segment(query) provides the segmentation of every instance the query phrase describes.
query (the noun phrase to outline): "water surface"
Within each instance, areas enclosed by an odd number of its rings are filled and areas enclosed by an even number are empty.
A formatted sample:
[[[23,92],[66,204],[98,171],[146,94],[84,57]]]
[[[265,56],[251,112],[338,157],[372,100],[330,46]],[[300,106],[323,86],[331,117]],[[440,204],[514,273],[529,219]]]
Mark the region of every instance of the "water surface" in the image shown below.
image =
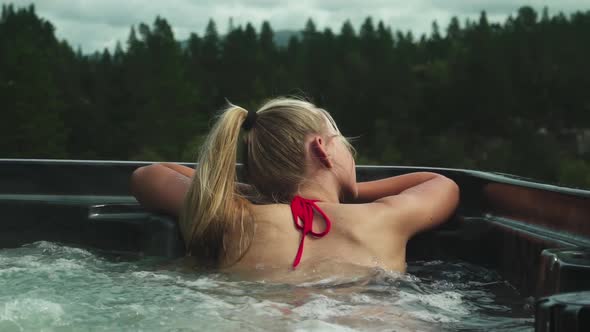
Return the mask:
[[[54,330],[63,331],[95,330],[188,331],[304,331],[311,330],[334,331],[421,331],[459,330],[532,331],[533,321],[529,301],[521,297],[516,290],[492,271],[460,261],[440,261],[410,262],[406,275],[378,270],[371,277],[357,280],[325,280],[297,285],[242,281],[223,274],[186,269],[181,263],[145,258],[130,261],[108,258],[87,250],[46,242],[37,242],[20,248],[0,250],[0,331]]]

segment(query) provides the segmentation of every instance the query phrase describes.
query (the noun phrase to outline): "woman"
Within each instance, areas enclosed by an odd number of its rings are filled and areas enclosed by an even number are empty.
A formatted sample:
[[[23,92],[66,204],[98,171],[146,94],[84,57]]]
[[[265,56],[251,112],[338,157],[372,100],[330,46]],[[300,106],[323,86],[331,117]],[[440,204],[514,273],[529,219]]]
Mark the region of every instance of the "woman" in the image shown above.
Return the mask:
[[[323,276],[348,273],[350,267],[365,269],[378,267],[389,270],[405,271],[405,244],[414,234],[437,225],[447,220],[458,204],[459,188],[452,180],[434,173],[420,172],[369,182],[356,183],[355,164],[350,146],[341,134],[328,112],[304,101],[279,97],[268,102],[255,113],[231,104],[220,116],[202,147],[196,170],[173,164],[158,164],[140,168],[132,175],[132,189],[139,202],[147,207],[180,216],[180,227],[188,254],[197,258],[200,262],[229,271],[251,274],[260,278],[285,280],[298,274]],[[244,145],[244,175],[249,185],[237,183],[235,167],[239,145]],[[239,134],[243,132],[243,144]]]

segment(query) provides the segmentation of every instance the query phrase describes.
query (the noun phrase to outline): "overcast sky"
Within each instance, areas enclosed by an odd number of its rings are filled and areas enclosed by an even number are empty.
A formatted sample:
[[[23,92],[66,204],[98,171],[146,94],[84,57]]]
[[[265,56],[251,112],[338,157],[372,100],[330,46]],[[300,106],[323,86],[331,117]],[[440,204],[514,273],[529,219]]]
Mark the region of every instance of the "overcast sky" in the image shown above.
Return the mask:
[[[258,28],[263,20],[268,20],[275,31],[286,29],[301,30],[307,19],[311,17],[319,28],[329,27],[338,32],[344,20],[349,19],[356,28],[368,16],[372,16],[375,21],[382,20],[394,29],[411,30],[417,35],[430,32],[432,20],[437,20],[441,27],[446,27],[450,18],[456,14],[462,21],[467,18],[477,18],[481,10],[486,10],[491,21],[504,21],[508,15],[514,14],[521,5],[529,5],[540,11],[546,5],[552,15],[558,12],[570,13],[579,10],[590,11],[590,0],[530,0],[526,1],[512,0],[254,0],[248,1],[226,0],[36,0],[14,0],[1,2],[24,6],[34,3],[38,14],[54,24],[58,38],[65,39],[75,47],[80,46],[86,54],[105,47],[112,48],[118,39],[124,44],[131,26],[142,22],[152,24],[157,14],[167,19],[173,28],[177,40],[186,39],[192,31],[202,36],[208,20],[212,17],[216,22],[221,33],[227,30],[229,18],[232,17],[235,25],[251,22]]]

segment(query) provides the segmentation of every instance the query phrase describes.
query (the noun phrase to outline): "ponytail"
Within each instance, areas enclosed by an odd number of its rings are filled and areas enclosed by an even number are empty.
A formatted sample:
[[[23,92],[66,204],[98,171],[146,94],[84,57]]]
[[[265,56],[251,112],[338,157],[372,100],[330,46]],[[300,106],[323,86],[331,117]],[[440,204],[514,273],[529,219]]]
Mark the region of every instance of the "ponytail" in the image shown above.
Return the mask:
[[[188,254],[201,259],[203,263],[218,266],[228,265],[237,261],[244,255],[252,240],[254,228],[254,224],[247,199],[240,194],[237,185],[236,160],[241,128],[249,130],[246,134],[248,147],[244,161],[247,179],[252,186],[250,195],[258,202],[288,203],[305,179],[306,161],[306,148],[304,143],[307,135],[325,133],[327,124],[326,119],[338,131],[332,119],[327,112],[305,101],[288,98],[276,98],[267,102],[256,112],[249,112],[242,108],[231,104],[219,117],[202,147],[198,161],[198,166],[186,196],[184,205],[180,215],[180,226]]]
[[[223,264],[233,259],[241,257],[247,248],[251,239],[245,231],[245,217],[249,215],[245,198],[241,197],[237,190],[236,160],[238,143],[240,136],[240,130],[249,113],[244,109],[232,104],[222,113],[212,129],[201,149],[198,161],[198,165],[185,199],[185,203],[180,216],[180,227],[186,246],[187,254],[201,258],[204,262],[216,266]],[[227,235],[236,231],[240,234],[238,243],[229,243]]]

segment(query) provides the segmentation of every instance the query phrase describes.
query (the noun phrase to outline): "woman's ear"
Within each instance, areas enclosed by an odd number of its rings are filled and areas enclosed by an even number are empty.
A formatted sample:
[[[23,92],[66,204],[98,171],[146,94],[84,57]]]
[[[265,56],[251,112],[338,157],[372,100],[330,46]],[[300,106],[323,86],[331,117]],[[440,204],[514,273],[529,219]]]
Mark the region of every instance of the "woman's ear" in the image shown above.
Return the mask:
[[[320,136],[316,136],[311,142],[311,149],[312,157],[318,160],[321,164],[327,168],[333,168],[332,162],[329,158],[326,148],[326,141]]]

